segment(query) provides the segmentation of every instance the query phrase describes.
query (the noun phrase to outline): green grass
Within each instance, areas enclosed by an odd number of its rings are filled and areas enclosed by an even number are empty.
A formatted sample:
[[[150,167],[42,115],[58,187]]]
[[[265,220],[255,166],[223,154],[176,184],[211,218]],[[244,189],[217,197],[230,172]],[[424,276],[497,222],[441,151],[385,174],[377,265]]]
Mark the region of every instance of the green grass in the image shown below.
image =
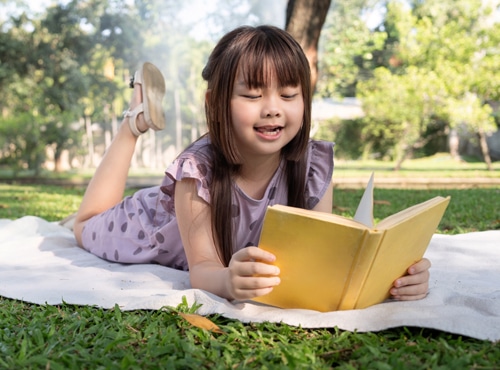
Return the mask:
[[[208,317],[224,331],[221,335],[193,327],[176,313],[192,310],[180,301],[178,307],[154,311],[122,311],[118,308],[107,310],[92,307],[35,305],[0,297],[0,368],[55,369],[107,368],[111,369],[198,368],[258,368],[325,369],[334,367],[344,369],[372,368],[377,369],[498,369],[500,362],[500,343],[493,343],[427,329],[413,328],[399,328],[373,333],[355,333],[333,329],[320,329],[312,330],[272,323],[246,324],[216,315]],[[375,215],[378,219],[436,195],[451,195],[452,200],[438,231],[450,234],[500,228],[500,214],[498,207],[500,187],[485,189],[410,190],[386,189],[375,189]],[[52,186],[0,185],[0,218],[17,218],[26,215],[36,215],[52,221],[63,218],[77,209],[83,190]],[[335,212],[350,216],[354,213],[362,190],[336,189],[334,195]]]
[[[493,171],[488,171],[485,163],[472,158],[459,161],[452,159],[448,153],[439,153],[432,156],[419,159],[406,160],[399,171],[394,171],[395,162],[371,160],[363,161],[348,161],[339,159],[335,161],[335,175],[342,177],[351,177],[360,176],[368,178],[369,174],[375,170],[377,178],[381,177],[416,178],[422,177],[429,178],[500,178],[500,162],[492,163]]]
[[[24,185],[8,185],[0,183],[0,218],[6,218],[13,219],[21,217],[25,215],[34,215],[52,221],[60,220],[73,213],[78,209],[80,203],[85,189],[81,188],[70,188],[58,186]]]
[[[400,189],[374,189],[374,217],[376,222],[410,206],[427,200],[435,196],[450,196],[451,200],[437,231],[439,233],[454,234],[495,229],[500,229],[500,187],[479,189],[432,189],[422,190]],[[336,189],[334,193],[334,212],[349,217],[353,216],[363,191],[356,189]]]

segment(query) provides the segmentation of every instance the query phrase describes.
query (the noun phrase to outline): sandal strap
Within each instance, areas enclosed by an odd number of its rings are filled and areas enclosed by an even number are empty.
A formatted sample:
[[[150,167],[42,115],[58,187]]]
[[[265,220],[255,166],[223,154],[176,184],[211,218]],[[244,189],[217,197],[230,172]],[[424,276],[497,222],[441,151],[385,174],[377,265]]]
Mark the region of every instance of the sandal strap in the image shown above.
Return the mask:
[[[141,75],[138,70],[133,74],[135,75],[131,78],[130,79],[129,86],[130,88],[134,88],[134,85],[137,84],[143,84],[143,82],[141,79]]]
[[[137,127],[137,115],[144,112],[144,108],[143,103],[141,103],[132,110],[125,110],[123,113],[124,117],[128,117],[129,121],[129,125],[132,132],[137,137],[144,133],[146,131],[140,131]]]

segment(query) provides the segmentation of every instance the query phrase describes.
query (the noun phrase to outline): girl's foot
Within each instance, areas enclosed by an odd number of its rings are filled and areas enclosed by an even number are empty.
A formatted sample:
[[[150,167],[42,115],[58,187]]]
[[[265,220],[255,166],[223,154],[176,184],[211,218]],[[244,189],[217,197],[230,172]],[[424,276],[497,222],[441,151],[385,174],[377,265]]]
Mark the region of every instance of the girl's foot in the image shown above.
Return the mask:
[[[156,130],[162,130],[165,126],[165,117],[162,108],[162,101],[165,94],[165,83],[164,78],[159,69],[152,64],[145,62],[142,66],[135,74],[131,82],[131,86],[134,90],[130,109],[126,111],[124,115],[128,118],[130,129],[135,136],[139,136],[149,128]]]

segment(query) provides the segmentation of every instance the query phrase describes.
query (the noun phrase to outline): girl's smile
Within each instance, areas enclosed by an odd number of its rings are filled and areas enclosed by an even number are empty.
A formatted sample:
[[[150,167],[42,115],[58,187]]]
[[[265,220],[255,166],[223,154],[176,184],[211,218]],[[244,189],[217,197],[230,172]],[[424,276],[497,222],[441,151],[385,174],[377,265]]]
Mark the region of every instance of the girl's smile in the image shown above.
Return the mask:
[[[255,127],[254,129],[258,134],[258,135],[264,139],[269,140],[274,140],[278,138],[281,133],[283,129],[283,127],[279,126],[261,126],[259,127]]]

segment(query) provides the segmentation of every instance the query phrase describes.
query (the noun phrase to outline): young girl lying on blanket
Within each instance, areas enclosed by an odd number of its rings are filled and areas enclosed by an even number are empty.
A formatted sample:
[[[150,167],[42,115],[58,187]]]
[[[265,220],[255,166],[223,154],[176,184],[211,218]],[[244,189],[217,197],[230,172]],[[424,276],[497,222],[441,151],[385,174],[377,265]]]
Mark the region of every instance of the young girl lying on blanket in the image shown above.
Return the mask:
[[[154,65],[146,63],[136,72],[132,85],[134,90],[130,105],[118,132],[89,185],[76,217],[74,228],[76,238],[80,246],[92,253],[107,260],[125,263],[154,263],[189,271],[192,287],[206,290],[227,299],[248,299],[269,293],[280,281],[278,268],[273,265],[275,256],[257,247],[267,205],[282,204],[330,213],[332,209],[333,144],[309,139],[312,95],[308,62],[299,44],[285,31],[268,26],[238,28],[225,35],[215,47],[202,74],[207,83],[205,106],[208,132],[182,152],[168,168],[161,186],[143,189],[122,200],[130,163],[138,136],[149,129],[160,130],[165,126],[161,103],[165,93],[164,77]],[[430,262],[423,259],[409,267],[407,275],[396,280],[390,292],[394,298],[402,300],[420,299],[427,294]]]

